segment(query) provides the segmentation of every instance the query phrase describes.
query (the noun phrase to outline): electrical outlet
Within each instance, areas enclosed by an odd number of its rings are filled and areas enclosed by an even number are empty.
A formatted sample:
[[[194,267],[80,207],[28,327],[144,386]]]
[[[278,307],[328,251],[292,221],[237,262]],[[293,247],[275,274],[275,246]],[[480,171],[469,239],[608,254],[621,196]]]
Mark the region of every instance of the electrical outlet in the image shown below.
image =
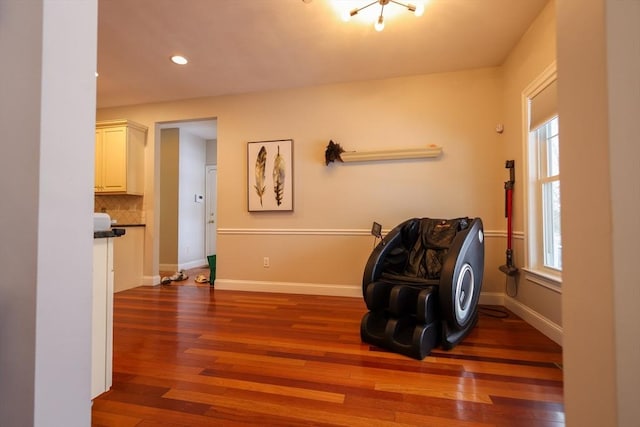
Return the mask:
[[[270,261],[269,257],[264,257],[263,260],[263,267],[266,268],[270,267]]]

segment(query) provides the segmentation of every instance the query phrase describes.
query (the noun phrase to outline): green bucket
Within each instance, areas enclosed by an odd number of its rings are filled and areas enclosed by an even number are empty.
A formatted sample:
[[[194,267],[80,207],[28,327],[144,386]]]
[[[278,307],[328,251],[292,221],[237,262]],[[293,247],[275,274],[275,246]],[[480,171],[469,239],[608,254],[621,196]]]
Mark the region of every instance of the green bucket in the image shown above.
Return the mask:
[[[209,282],[212,287],[214,284],[215,279],[216,275],[216,255],[210,255],[208,256],[207,257],[210,271],[210,275]]]

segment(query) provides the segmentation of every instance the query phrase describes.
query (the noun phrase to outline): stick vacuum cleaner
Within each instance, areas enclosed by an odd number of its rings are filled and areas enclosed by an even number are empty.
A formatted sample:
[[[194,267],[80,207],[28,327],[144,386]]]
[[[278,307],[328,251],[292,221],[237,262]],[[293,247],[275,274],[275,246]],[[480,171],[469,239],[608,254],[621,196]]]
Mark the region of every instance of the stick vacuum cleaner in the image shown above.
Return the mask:
[[[513,190],[515,181],[514,164],[514,160],[506,160],[505,168],[509,169],[509,181],[504,182],[505,196],[505,216],[507,219],[507,241],[506,260],[506,264],[499,267],[499,270],[509,276],[515,275],[519,270],[513,265],[512,238],[512,226]]]

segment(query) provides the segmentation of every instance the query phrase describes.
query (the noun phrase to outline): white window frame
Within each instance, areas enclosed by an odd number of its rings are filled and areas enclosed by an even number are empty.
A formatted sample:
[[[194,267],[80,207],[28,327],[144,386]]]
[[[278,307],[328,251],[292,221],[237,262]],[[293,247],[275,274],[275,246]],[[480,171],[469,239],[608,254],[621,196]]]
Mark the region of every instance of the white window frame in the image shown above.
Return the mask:
[[[537,167],[539,154],[537,143],[531,143],[531,138],[535,137],[530,131],[530,114],[531,100],[557,79],[557,66],[555,61],[522,92],[522,140],[524,157],[523,166],[524,185],[522,189],[523,193],[525,234],[524,239],[525,263],[524,270],[529,280],[548,288],[559,291],[562,281],[562,274],[561,270],[545,267],[544,262],[543,244],[542,199]]]
[[[549,135],[547,132],[548,124],[555,119],[557,122],[558,116],[555,116],[530,134],[530,144],[537,146],[537,159],[529,159],[529,162],[537,162],[538,168],[536,186],[536,210],[542,210],[542,227],[536,230],[537,234],[537,241],[543,241],[544,243],[536,248],[537,252],[536,259],[540,264],[540,268],[546,271],[550,271],[554,274],[561,274],[562,268],[550,265],[546,262],[548,257],[559,256],[548,249],[554,246],[552,230],[548,230],[546,226],[553,221],[553,214],[544,209],[546,203],[553,203],[548,198],[549,194],[545,194],[545,186],[557,182],[560,186],[560,173],[553,175],[548,169],[549,161],[548,157],[549,149],[549,142],[554,135]],[[560,265],[561,263],[561,244],[560,246]],[[559,137],[559,132],[555,136]]]

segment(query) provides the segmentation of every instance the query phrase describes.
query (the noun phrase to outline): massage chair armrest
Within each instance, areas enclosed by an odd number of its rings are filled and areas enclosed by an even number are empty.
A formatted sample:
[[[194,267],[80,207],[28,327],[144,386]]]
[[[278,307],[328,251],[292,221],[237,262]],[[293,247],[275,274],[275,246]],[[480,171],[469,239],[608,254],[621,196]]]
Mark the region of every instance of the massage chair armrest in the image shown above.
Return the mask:
[[[469,322],[473,321],[480,293],[484,268],[484,236],[482,220],[476,217],[466,229],[461,231],[456,235],[447,255],[441,272],[439,297],[441,306],[453,308],[449,310],[443,310],[443,316],[453,330],[465,328]],[[470,294],[465,294],[468,290]]]
[[[404,244],[402,231],[404,226],[412,221],[417,220],[414,218],[403,222],[392,229],[374,249],[369,257],[366,265],[364,271],[362,284],[364,293],[367,284],[379,280],[382,274],[385,265],[384,260],[391,251]]]
[[[459,231],[454,238],[449,248],[441,273],[441,281],[452,278],[452,269],[458,259],[468,251],[475,250],[479,248],[483,249],[483,234],[478,240],[478,233],[483,233],[483,226],[481,218],[473,218],[465,229]]]

